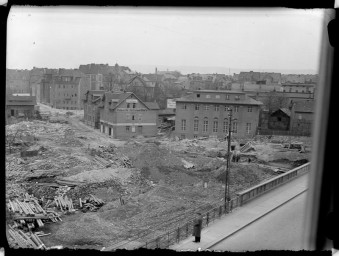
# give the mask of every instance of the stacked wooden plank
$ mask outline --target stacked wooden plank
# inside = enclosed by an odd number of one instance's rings
[[[102,168],[106,168],[111,166],[112,164],[111,162],[104,159],[96,155],[95,155],[93,159],[93,160],[96,164]]]
[[[19,199],[8,200],[7,206],[10,212],[13,213],[14,227],[26,227],[29,229],[33,229],[38,226],[39,227],[45,226],[43,221],[53,221],[51,222],[62,221],[57,214],[53,212],[49,212],[41,207],[39,203],[37,198],[31,196],[26,193],[25,197],[27,197],[22,201],[17,200]]]
[[[67,197],[68,196],[58,196],[54,198],[54,200],[49,206],[53,205],[53,204],[63,212],[65,211],[70,212],[74,212],[75,210],[73,204],[72,199]]]
[[[80,208],[84,209],[84,210],[86,209],[91,211],[95,211],[99,209],[105,202],[102,200],[98,198],[91,194],[83,200],[80,197],[79,202]]]
[[[122,155],[119,159],[122,166],[126,168],[132,168],[133,166],[131,162],[127,156]]]
[[[10,247],[15,248],[24,248],[43,249],[47,249],[46,247],[39,237],[34,233],[33,232],[25,233],[23,231],[14,229],[15,228],[10,227],[8,230],[8,236],[7,236]]]

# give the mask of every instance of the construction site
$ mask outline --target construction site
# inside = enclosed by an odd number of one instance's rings
[[[144,246],[146,242],[182,225],[196,213],[207,211],[224,200],[227,150],[227,141],[214,138],[188,139],[179,140],[166,125],[166,131],[159,129],[158,136],[150,138],[138,137],[124,141],[110,138],[106,135],[85,125],[83,121],[83,111],[54,109],[39,103],[41,120],[25,121],[6,125],[6,164],[7,240],[11,247],[45,249],[54,248],[101,249],[109,247],[130,249]],[[239,192],[310,161],[311,137],[256,136],[249,139],[231,139],[230,171],[229,178],[231,199]]]

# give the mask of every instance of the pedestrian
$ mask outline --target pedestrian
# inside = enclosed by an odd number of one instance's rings
[[[192,241],[198,243],[199,243],[201,238],[202,221],[202,218],[201,213],[197,213],[197,217],[194,221],[193,236],[195,236],[195,241]]]

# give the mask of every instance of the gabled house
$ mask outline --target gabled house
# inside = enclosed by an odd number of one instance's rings
[[[290,126],[291,112],[289,109],[285,108],[280,108],[272,113],[269,117],[268,120],[268,128],[274,130],[285,130],[285,131],[289,130]]]
[[[113,138],[124,139],[141,135],[147,137],[157,135],[157,112],[160,108],[156,102],[143,102],[138,96],[132,92],[105,92],[102,97],[100,108],[100,131]]]
[[[101,90],[90,90],[85,94],[85,98],[83,103],[84,107],[84,123],[94,128],[99,129],[100,127],[100,110],[99,106],[101,102],[102,96],[103,96],[105,91]]]

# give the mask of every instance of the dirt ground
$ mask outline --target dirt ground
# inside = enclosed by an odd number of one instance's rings
[[[225,159],[217,155],[219,151],[225,151],[227,143],[216,139],[202,140],[184,140],[178,141],[164,137],[131,139],[127,141],[111,139],[81,122],[83,111],[56,110],[40,104],[40,108],[43,113],[49,113],[57,122],[36,121],[19,123],[6,127],[6,131],[11,134],[20,129],[35,137],[34,141],[26,142],[24,138],[20,138],[17,146],[13,145],[12,153],[6,152],[6,198],[22,197],[27,191],[38,198],[43,197],[53,199],[57,189],[47,185],[55,182],[59,179],[83,183],[68,191],[67,196],[73,199],[75,208],[79,207],[79,199],[92,194],[106,202],[97,212],[83,212],[79,210],[72,214],[64,215],[61,222],[48,224],[39,229],[52,234],[40,238],[48,246],[60,245],[72,248],[90,248],[99,249],[129,240],[135,243],[142,243],[182,224],[196,212],[204,212],[224,199]],[[269,166],[282,167],[290,169],[299,161],[308,160],[310,154],[283,149],[279,143],[270,143],[267,138],[259,137],[255,139],[252,161],[248,163],[248,156],[243,155],[238,163],[232,162],[230,172],[230,190],[233,196],[236,192],[250,187],[277,175]],[[111,167],[100,166],[93,155],[93,149],[104,152],[105,160],[113,162]],[[20,158],[20,151],[33,145],[39,148],[38,156]],[[133,166],[124,167],[118,159],[125,156]],[[120,196],[125,200],[125,205],[120,204]],[[185,169],[185,162],[194,167]],[[75,112],[67,118],[65,112]],[[204,181],[209,185],[204,188]],[[310,138],[304,140],[309,143]]]

